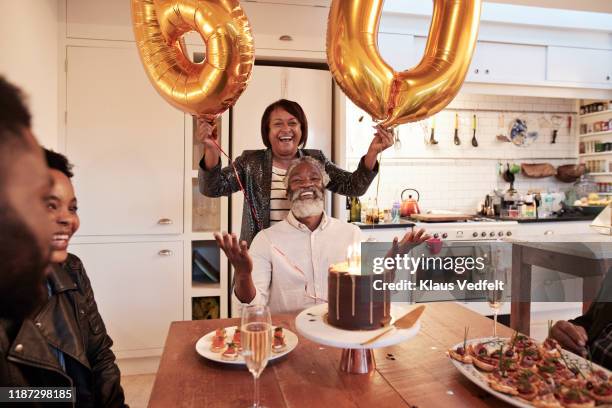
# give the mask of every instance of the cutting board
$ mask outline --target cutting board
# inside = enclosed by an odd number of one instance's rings
[[[447,222],[464,221],[472,219],[475,216],[466,214],[413,214],[410,218],[417,221],[426,222]]]

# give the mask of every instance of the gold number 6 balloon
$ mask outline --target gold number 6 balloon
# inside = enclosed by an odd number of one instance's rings
[[[237,0],[132,0],[132,19],[134,32],[140,57],[149,78],[155,88],[170,104],[187,113],[212,119],[233,105],[246,87],[251,75],[254,59],[254,45],[249,23]],[[205,61],[201,63],[192,63],[184,53],[184,48],[181,44],[183,35],[190,31],[198,31],[206,45]]]
[[[417,66],[407,71],[395,72],[380,56],[377,46],[378,27],[384,0],[332,0],[327,29],[327,59],[333,77],[345,94],[358,106],[367,112],[385,128],[423,119],[440,111],[456,96],[466,76],[475,47],[478,31],[482,0],[434,0],[433,15],[424,56]]]

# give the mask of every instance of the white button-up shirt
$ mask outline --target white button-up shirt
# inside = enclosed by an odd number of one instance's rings
[[[324,213],[320,225],[313,231],[298,221],[290,211],[286,219],[258,233],[252,242],[249,252],[253,260],[252,278],[256,291],[255,298],[248,304],[269,305],[271,313],[281,313],[303,309],[315,304],[327,301],[328,277],[328,269],[331,264],[345,261],[349,245],[362,241],[360,229],[355,225],[329,217]],[[233,293],[234,302],[241,303]]]

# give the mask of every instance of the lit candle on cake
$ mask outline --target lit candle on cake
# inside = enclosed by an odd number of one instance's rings
[[[360,274],[361,268],[361,247],[359,242],[350,245],[347,250],[347,255],[346,259],[347,267],[346,272],[353,274]]]

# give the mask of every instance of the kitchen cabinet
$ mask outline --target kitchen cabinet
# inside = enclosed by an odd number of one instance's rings
[[[141,356],[158,354],[163,345],[170,322],[182,319],[182,261],[183,243],[178,241],[161,242],[72,244],[69,250],[82,259],[92,284],[99,310],[104,320],[109,333],[115,343],[113,349],[120,357],[136,353]]]
[[[414,37],[411,35],[391,33],[384,33],[380,32],[378,36],[378,46],[379,52],[384,61],[397,71],[401,71],[409,69],[418,63],[422,57],[422,49],[420,49],[421,55],[416,55],[416,52],[414,44]]]
[[[548,46],[547,73],[547,79],[551,81],[555,81],[581,83],[593,85],[600,87],[612,87],[612,50],[607,50]]]
[[[304,51],[316,59],[324,58],[325,42],[329,8],[314,4],[315,0],[302,4],[286,1],[294,4],[282,4],[278,1],[268,2],[241,2],[242,7],[250,23],[255,41],[255,53],[259,56],[268,52],[263,50]]]
[[[538,46],[478,41],[474,53],[471,64],[466,77],[466,81],[471,82],[526,84],[544,81],[546,77],[546,47]],[[419,61],[425,49],[426,37],[415,37],[414,54]]]
[[[467,81],[474,82],[525,83],[536,82],[545,80],[546,57],[546,47],[538,46],[497,43],[482,41],[478,41],[470,68],[467,77]]]
[[[158,95],[147,78],[134,45],[121,47],[67,47],[66,154],[75,166],[75,186],[80,205],[81,227],[79,234],[91,236],[110,235],[180,234],[183,229],[184,125],[184,114],[173,108]]]

